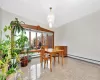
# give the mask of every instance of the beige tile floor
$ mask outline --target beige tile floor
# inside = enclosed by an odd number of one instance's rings
[[[53,64],[53,70],[54,71],[50,72],[49,67],[46,67],[46,69],[43,69],[40,64],[39,58],[34,58],[34,60],[33,58],[31,62],[27,67],[23,67],[22,69],[23,73],[23,77],[24,79],[22,80],[100,80],[100,66],[95,64],[93,64],[79,60],[74,59],[70,58],[65,58],[64,60],[64,64],[62,67],[61,62],[59,65],[56,61],[55,67]],[[30,71],[30,77],[29,74],[29,69]],[[26,79],[28,78],[28,75],[30,79]],[[30,70],[29,68],[30,66]]]

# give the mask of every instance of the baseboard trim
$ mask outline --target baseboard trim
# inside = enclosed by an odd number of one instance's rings
[[[99,64],[100,66],[100,61],[96,60],[83,57],[72,55],[68,54],[68,58],[69,57],[81,60],[92,63],[97,64]]]

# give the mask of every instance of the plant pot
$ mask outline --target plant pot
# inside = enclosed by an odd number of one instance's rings
[[[23,57],[21,59],[21,67],[24,67],[28,65],[28,60],[27,56]]]
[[[8,66],[15,68],[17,67],[17,62],[16,58],[12,58],[11,60],[11,64]]]
[[[16,62],[16,58],[12,58],[11,61],[12,64],[15,64]]]
[[[31,56],[28,56],[28,62],[30,62],[32,58]]]

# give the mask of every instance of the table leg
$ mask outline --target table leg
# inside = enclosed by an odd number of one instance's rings
[[[56,57],[54,55],[54,64],[55,66],[56,58],[55,60]]]
[[[58,56],[58,63],[60,63],[59,60],[59,53]]]
[[[64,54],[62,50],[61,54],[62,52],[62,65],[63,67],[64,59]]]
[[[50,70],[52,73],[52,53],[50,53]]]
[[[43,61],[42,56],[40,54],[40,61],[42,67]]]
[[[46,65],[46,60],[44,60],[44,70]]]

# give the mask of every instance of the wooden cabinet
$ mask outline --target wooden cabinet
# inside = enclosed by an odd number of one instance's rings
[[[67,46],[55,46],[55,49],[62,50],[64,50],[64,57],[67,57]]]

